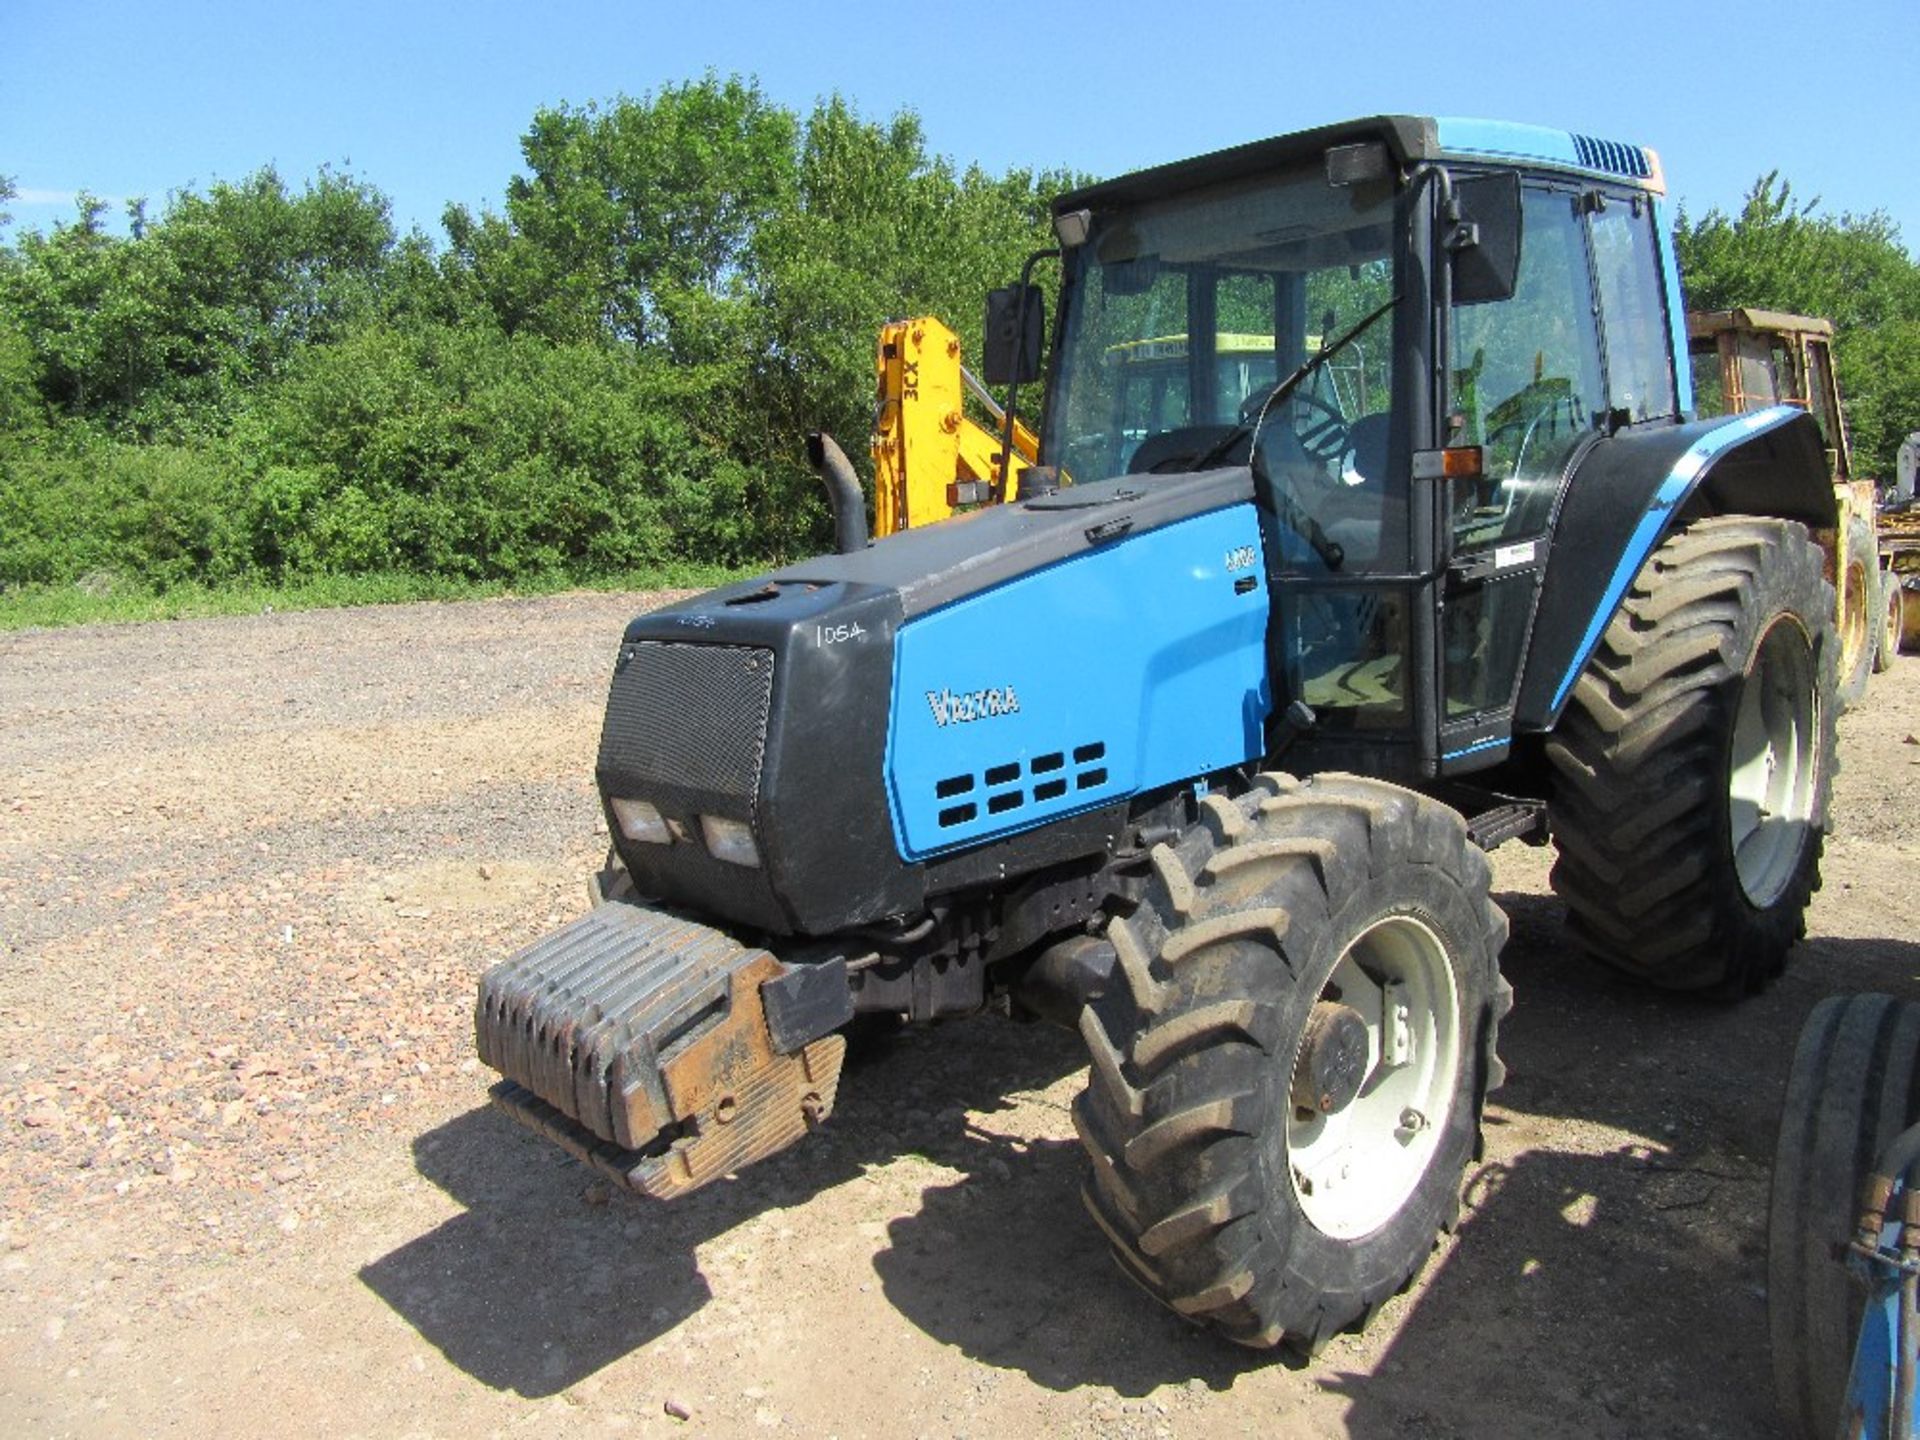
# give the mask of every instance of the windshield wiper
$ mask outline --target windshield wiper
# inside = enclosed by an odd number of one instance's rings
[[[1322,348],[1269,391],[1252,423],[1243,422],[1237,425],[1186,468],[1192,471],[1203,470],[1218,462],[1244,438],[1251,436],[1249,464],[1258,467],[1258,436],[1270,407],[1287,397],[1304,381],[1368,330],[1397,304],[1399,297],[1395,294],[1329,345]]]

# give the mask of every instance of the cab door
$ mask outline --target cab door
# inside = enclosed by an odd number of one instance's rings
[[[1628,336],[1665,315],[1650,213],[1630,195],[1538,180],[1523,188],[1524,245],[1515,293],[1505,300],[1454,308],[1450,328],[1448,445],[1481,447],[1481,474],[1447,481],[1443,522],[1451,549],[1440,601],[1438,751],[1442,773],[1479,768],[1502,757],[1510,741],[1513,706],[1563,487],[1577,458],[1604,430],[1673,413],[1671,361],[1666,361],[1665,390],[1644,377],[1645,360]],[[1611,404],[1601,314],[1610,305],[1617,314],[1622,346]]]

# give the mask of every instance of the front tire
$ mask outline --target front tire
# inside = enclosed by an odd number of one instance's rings
[[[1489,867],[1453,810],[1399,787],[1358,777],[1325,775],[1303,783],[1264,774],[1245,797],[1207,799],[1202,824],[1152,853],[1154,879],[1141,907],[1108,927],[1117,958],[1113,981],[1080,1017],[1093,1065],[1073,1115],[1094,1171],[1084,1195],[1124,1271],[1177,1312],[1253,1347],[1287,1342],[1310,1353],[1409,1283],[1457,1214],[1461,1173],[1477,1151],[1482,1100],[1500,1078],[1494,1038],[1511,996],[1496,967],[1507,924],[1489,897]]]
[[[1576,686],[1546,749],[1555,774],[1548,815],[1558,851],[1551,885],[1567,904],[1570,934],[1594,958],[1661,988],[1737,995],[1758,989],[1783,970],[1819,878],[1835,749],[1833,590],[1823,577],[1823,557],[1801,525],[1737,515],[1696,521],[1664,542],[1647,561]]]

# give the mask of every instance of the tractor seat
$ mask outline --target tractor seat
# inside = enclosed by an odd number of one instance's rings
[[[1390,416],[1386,411],[1364,416],[1354,422],[1349,431],[1347,446],[1349,461],[1346,469],[1361,478],[1360,484],[1377,492],[1384,486],[1388,465],[1388,444],[1390,429]]]
[[[1141,442],[1127,462],[1127,472],[1132,474],[1169,473],[1184,470],[1224,439],[1234,427],[1224,424],[1184,426],[1150,435]],[[1223,465],[1246,463],[1244,454],[1229,453],[1218,462]]]
[[[1341,484],[1337,485],[1320,523],[1328,537],[1343,548],[1349,564],[1371,566],[1378,561],[1382,544],[1383,518],[1381,503],[1386,487],[1390,417],[1386,411],[1360,417],[1349,429]]]

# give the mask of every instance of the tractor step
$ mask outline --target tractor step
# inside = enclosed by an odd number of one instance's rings
[[[1547,815],[1544,801],[1519,800],[1498,805],[1468,817],[1469,836],[1482,850],[1491,851],[1511,839],[1520,838],[1537,845],[1547,838]]]
[[[720,930],[641,906],[609,902],[491,969],[481,979],[475,1025],[479,1058],[506,1077],[491,1096],[502,1110],[632,1189],[663,1198],[683,1194],[787,1147],[827,1117],[835,1101],[845,1039],[830,1033],[785,1054],[777,1049],[765,1015],[760,986],[787,971],[767,950],[744,948]]]

